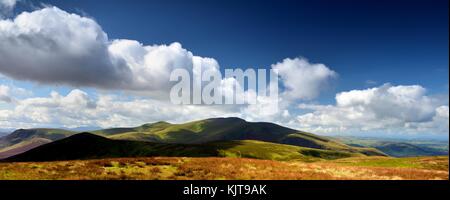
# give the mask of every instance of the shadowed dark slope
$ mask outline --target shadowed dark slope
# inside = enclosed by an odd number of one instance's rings
[[[160,155],[169,156],[174,152],[164,151],[159,151],[166,148],[175,147],[174,145],[163,145],[147,142],[116,140],[108,139],[100,136],[88,133],[80,133],[67,138],[56,141],[36,148],[21,154],[5,159],[7,161],[49,161],[64,160],[87,159],[104,158],[125,157],[148,156],[155,156]],[[208,156],[213,154],[204,154]],[[179,146],[179,148],[183,148],[183,146]]]
[[[300,160],[323,159],[333,159],[358,156],[364,156],[361,154],[314,149],[288,145],[249,140],[213,142],[202,144],[161,144],[149,142],[117,140],[113,140],[89,133],[80,133],[61,140],[46,144],[18,155],[2,160],[8,162],[32,162],[47,161],[70,160],[95,159],[105,158],[128,157],[165,156],[190,157],[242,157],[275,160]]]

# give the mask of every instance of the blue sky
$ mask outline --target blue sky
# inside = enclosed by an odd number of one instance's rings
[[[10,19],[25,11],[33,12],[47,6],[55,6],[63,11],[94,19],[108,35],[109,39],[129,39],[138,41],[144,45],[159,45],[177,42],[195,55],[214,58],[222,68],[270,68],[272,64],[281,62],[286,58],[305,58],[311,63],[321,63],[338,74],[318,96],[308,100],[296,99],[287,109],[289,113],[301,115],[309,112],[308,109],[298,109],[297,104],[315,104],[336,106],[336,94],[357,90],[364,91],[370,88],[380,88],[389,83],[388,87],[417,85],[426,90],[425,98],[439,96],[439,103],[433,104],[435,108],[446,106],[448,119],[448,0],[423,1],[349,1],[345,0],[337,1],[218,1],[154,1],[86,0],[54,1],[50,0],[34,1],[20,1],[13,12],[8,14]],[[52,90],[66,96],[73,89],[78,88],[95,98],[104,93],[123,94],[122,90],[111,90],[106,92],[95,87],[82,86],[78,87],[71,84],[48,84],[28,78],[31,81],[23,81],[7,74],[0,83],[6,85],[32,90],[34,97],[47,97]],[[296,116],[282,123],[295,127]],[[367,132],[376,134],[390,132],[378,128]],[[429,130],[420,130],[417,134],[428,134]],[[12,109],[16,106],[7,104],[1,106]],[[65,124],[52,122],[48,124],[65,126]],[[374,120],[382,120],[376,112]],[[417,123],[408,119],[401,126],[411,122]],[[357,133],[366,132],[358,129]],[[408,110],[404,113],[415,113]]]
[[[111,38],[128,38],[137,40],[147,44],[165,44],[173,42],[180,42],[186,48],[199,55],[216,58],[224,67],[268,67],[273,63],[288,57],[304,56],[313,62],[325,63],[339,73],[342,79],[338,83],[337,91],[366,87],[365,81],[370,80],[380,83],[389,82],[396,84],[420,84],[434,92],[444,92],[448,90],[448,1],[442,0],[424,1],[281,1],[276,3],[269,1],[164,1],[101,1],[79,0],[75,1],[42,1],[69,11],[84,13],[95,18]]]

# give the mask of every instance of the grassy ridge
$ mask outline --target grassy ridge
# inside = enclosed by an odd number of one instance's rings
[[[127,157],[161,156],[186,157],[239,157],[286,161],[287,160],[313,161],[324,159],[334,159],[357,156],[364,156],[363,154],[351,153],[300,147],[296,146],[256,141],[249,140],[239,141],[231,141],[213,142],[202,144],[168,144],[136,141],[114,140],[87,133],[82,133],[41,146],[21,154],[6,159],[6,161],[45,161],[89,159]]]
[[[219,149],[219,156],[224,157],[239,157],[252,158],[272,160],[287,161],[292,160],[311,161],[315,161],[321,159],[334,159],[350,157],[357,156],[364,156],[363,154],[351,153],[317,149],[300,147],[296,146],[272,143],[257,141],[247,140],[242,141],[222,142],[209,144],[215,146],[215,148]]]
[[[384,156],[386,154],[373,148],[364,148],[352,147],[327,137],[323,137],[309,133],[288,128],[271,123],[259,122],[250,122],[237,118],[214,118],[182,124],[172,124],[164,122],[160,122],[151,124],[146,124],[139,127],[110,131],[99,130],[92,133],[106,136],[113,139],[147,141],[163,143],[200,144],[215,141],[244,140],[256,140],[274,143],[286,144],[304,147],[336,151],[359,154]]]
[[[283,144],[287,144],[296,146],[326,150],[343,152],[351,154],[359,154],[384,156],[385,154],[373,148],[365,148],[353,147],[339,142],[331,138],[318,136],[313,134],[288,128],[271,123],[259,122],[250,122],[237,118],[215,118],[180,124],[172,124],[165,122],[161,122],[146,124],[137,127],[105,129],[101,130],[93,131],[94,134],[113,139],[123,140],[142,141],[158,143],[189,144],[204,144],[219,141],[248,140],[255,140]],[[16,148],[27,149],[22,146],[28,141],[39,138],[54,141],[73,135],[75,132],[58,129],[31,129],[25,130],[21,129],[16,131],[9,135],[0,139],[0,149],[15,145]],[[0,158],[2,154],[0,151]]]

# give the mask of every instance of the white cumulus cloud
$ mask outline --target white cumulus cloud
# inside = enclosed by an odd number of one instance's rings
[[[78,87],[91,87],[112,90],[122,90],[148,95],[154,98],[167,99],[171,86],[176,82],[169,82],[170,73],[175,69],[182,68],[192,72],[194,76],[198,77],[200,66],[203,71],[211,70],[220,71],[219,63],[214,59],[195,55],[177,42],[167,45],[145,45],[135,40],[121,39],[110,39],[99,24],[93,19],[64,11],[56,7],[47,7],[31,12],[24,12],[12,19],[0,20],[0,73],[17,80],[27,80],[50,85],[60,84]],[[287,99],[312,99],[318,96],[320,92],[331,78],[336,76],[335,72],[322,64],[312,64],[302,57],[293,59],[286,59],[279,63],[272,65],[272,69],[278,69],[283,85],[287,87]],[[222,82],[226,82],[225,78]]]
[[[120,39],[110,39],[103,29],[94,19],[67,12],[56,7],[47,7],[31,12],[24,12],[11,19],[0,19],[0,74],[16,80],[26,80],[49,85],[69,85],[75,88],[88,87],[101,89],[102,93],[89,94],[83,90],[75,89],[64,95],[54,91],[46,97],[30,97],[32,93],[24,89],[0,84],[0,101],[6,103],[9,107],[0,107],[0,126],[5,128],[98,126],[105,127],[133,126],[149,122],[162,120],[180,122],[212,117],[237,116],[253,121],[269,121],[287,124],[293,127],[313,132],[380,131],[436,133],[448,133],[448,121],[449,115],[448,100],[428,95],[426,89],[419,85],[403,85],[395,86],[388,84],[363,90],[355,90],[337,93],[335,105],[321,105],[304,103],[295,108],[292,103],[301,101],[306,102],[318,97],[321,93],[338,74],[324,64],[310,62],[304,58],[288,58],[270,66],[278,72],[285,90],[277,97],[256,96],[255,91],[248,90],[238,94],[254,97],[258,103],[254,105],[219,105],[215,106],[193,105],[172,105],[167,99],[171,86],[176,83],[169,81],[170,73],[177,68],[188,69],[197,79],[200,73],[209,70],[220,71],[219,63],[215,59],[195,55],[177,42],[169,44],[153,45],[143,44],[136,40]],[[234,78],[223,78],[220,82],[220,90],[225,97],[232,96],[235,91],[234,84],[242,88]],[[10,12],[18,1],[10,0],[0,0],[0,12]],[[118,91],[125,91],[127,99],[113,94]],[[299,116],[298,107],[303,112]],[[376,84],[371,80],[370,85]]]
[[[306,129],[322,132],[333,132],[337,133],[347,131],[374,131],[379,130],[397,132],[410,132],[448,133],[448,105],[448,100],[427,96],[425,88],[419,85],[397,86],[393,86],[389,84],[382,85],[384,86],[362,90],[354,90],[346,92],[341,92],[336,95],[336,105],[325,105],[301,104],[299,108],[313,111],[296,117],[300,126]]]
[[[218,68],[218,64],[210,58],[195,56],[176,42],[169,45],[143,45],[137,41],[124,39],[110,40],[107,35],[93,19],[69,13],[56,7],[48,7],[32,12],[23,12],[13,19],[0,20],[0,72],[15,79],[32,81],[49,84],[63,84],[77,87],[81,86],[94,87],[104,89],[115,89],[135,91],[143,91],[166,90],[170,86],[169,77],[172,70],[178,68],[184,68],[192,71],[194,67],[193,63],[204,60],[201,65],[212,65],[202,67],[211,68]]]
[[[323,64],[314,64],[303,58],[295,58],[293,59],[287,58],[280,62],[273,65],[272,64],[272,68],[279,71],[278,72],[286,89],[286,93],[287,97],[295,99],[299,99],[308,100],[315,98],[319,95],[320,91],[324,89],[327,85],[329,81],[337,76],[337,73],[327,67]]]
[[[90,95],[83,90],[75,89],[64,95],[54,91],[46,97],[33,97],[16,100],[14,107],[2,109],[0,107],[0,127],[11,128],[59,127],[65,127],[70,128],[88,126],[113,127],[128,126],[136,126],[145,123],[159,121],[163,120],[173,122],[182,122],[213,117],[240,116],[239,112],[234,112],[221,106],[214,106],[174,105],[169,102],[131,96],[124,98],[117,95],[106,94],[98,95]]]

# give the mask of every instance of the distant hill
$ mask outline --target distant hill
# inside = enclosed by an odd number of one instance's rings
[[[403,142],[381,142],[374,146],[373,147],[378,149],[384,152],[389,155],[396,157],[402,157],[421,156],[429,156],[444,155],[448,155],[448,152],[442,151],[437,150],[425,147],[422,147],[415,145]]]
[[[3,148],[21,143],[22,142],[30,140],[34,138],[44,138],[52,141],[60,139],[67,137],[76,133],[76,132],[60,129],[46,129],[42,128],[40,129],[19,129],[15,131],[10,134],[0,138],[0,148]]]
[[[8,134],[8,132],[6,132],[0,131],[0,137],[1,137]]]
[[[4,148],[0,151],[0,159],[6,158],[11,156],[19,154],[27,151],[42,145],[52,142],[53,141],[43,138],[34,138],[27,140],[8,147]]]
[[[41,145],[54,141],[65,138],[74,134],[76,134],[76,132],[60,129],[18,129],[10,134],[2,137],[0,137],[0,159],[4,158],[21,153]]]
[[[28,162],[71,160],[98,159],[103,158],[132,157],[160,156],[179,157],[239,157],[263,159],[276,160],[297,160],[308,161],[320,159],[334,159],[361,156],[365,155],[358,153],[350,153],[299,147],[295,146],[248,140],[238,141],[231,141],[213,142],[202,144],[166,144],[138,141],[114,140],[88,133],[81,133],[54,142],[43,145],[21,154],[13,156],[3,161]]]
[[[387,139],[376,138],[366,137],[338,137],[338,140],[351,146],[360,147],[370,147],[375,148],[391,156],[396,157],[403,157],[426,156],[431,156],[448,155],[448,141],[424,140],[410,140],[392,139],[388,141]]]
[[[371,155],[386,155],[380,151],[373,148],[365,148],[353,147],[342,143],[331,138],[318,136],[313,134],[284,127],[276,124],[263,122],[248,122],[239,118],[214,118],[181,124],[173,124],[165,122],[161,122],[146,124],[136,127],[115,128],[98,130],[91,133],[112,139],[123,140],[143,141],[157,143],[182,144],[202,144],[217,141],[246,140],[254,140],[274,143],[294,145],[296,146],[335,151],[358,154]],[[5,148],[8,148],[10,156],[12,146],[24,150],[29,150],[32,139],[44,139],[48,142],[56,141],[75,134],[77,132],[60,129],[20,129],[7,136],[0,138],[0,157],[5,154]],[[12,152],[21,152],[16,149]]]

